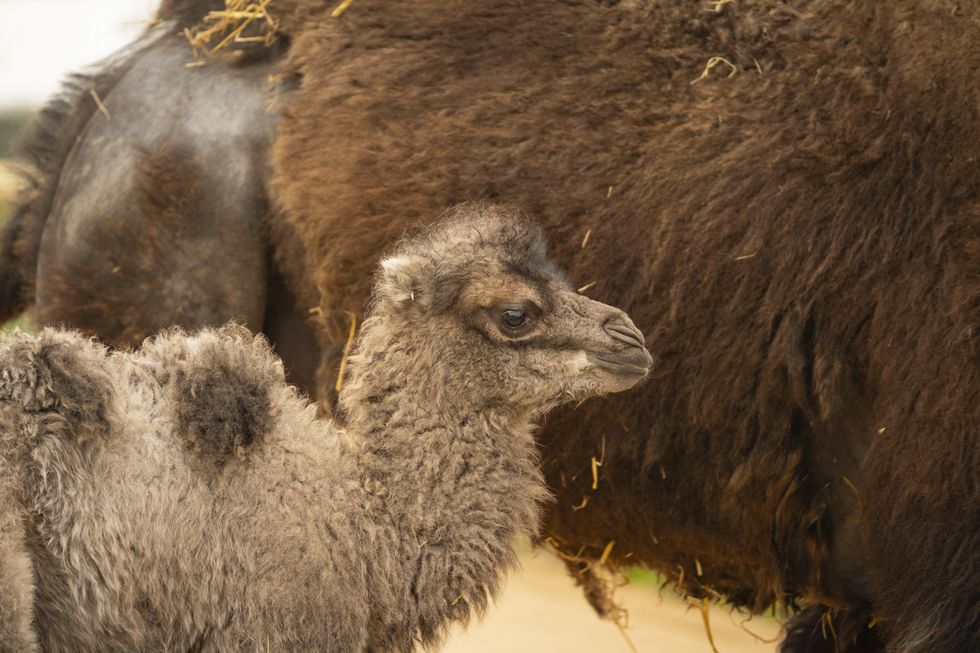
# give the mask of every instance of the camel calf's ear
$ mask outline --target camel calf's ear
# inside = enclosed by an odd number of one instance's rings
[[[380,279],[378,285],[378,290],[382,297],[398,305],[407,305],[422,299],[423,291],[431,274],[431,264],[425,258],[415,255],[396,255],[383,260],[380,265]]]

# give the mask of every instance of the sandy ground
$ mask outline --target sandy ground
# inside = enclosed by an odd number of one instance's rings
[[[521,554],[523,571],[511,576],[502,595],[483,623],[473,625],[465,632],[453,634],[445,649],[445,653],[487,653],[491,652],[524,653],[631,653],[623,636],[614,625],[598,620],[556,557],[546,552],[527,550]],[[661,597],[656,587],[644,584],[625,587],[617,593],[618,600],[629,612],[630,625],[627,632],[638,653],[711,653],[700,612],[689,608],[667,588]],[[758,642],[738,625],[745,617],[714,605],[709,616],[718,653],[773,653],[777,644]],[[774,620],[757,616],[744,625],[762,638],[771,639],[779,634],[779,624]]]

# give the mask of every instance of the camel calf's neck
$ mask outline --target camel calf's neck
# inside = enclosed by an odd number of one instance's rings
[[[388,588],[394,581],[406,584],[399,592],[410,600],[394,605],[385,619],[392,639],[378,643],[391,647],[399,630],[417,631],[424,642],[438,640],[446,623],[467,621],[472,611],[481,616],[496,591],[503,572],[515,564],[514,543],[519,538],[537,533],[540,502],[548,498],[532,436],[534,414],[523,408],[500,404],[486,404],[459,395],[461,388],[444,386],[437,381],[453,363],[440,357],[421,358],[388,321],[374,317],[365,322],[360,335],[361,346],[349,362],[347,380],[341,392],[339,419],[356,447],[357,467],[374,516],[372,524],[386,524],[402,558],[393,577],[373,585]]]

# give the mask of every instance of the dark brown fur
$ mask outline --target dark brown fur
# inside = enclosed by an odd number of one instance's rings
[[[879,629],[868,606],[857,606],[841,610],[836,610],[825,606],[815,605],[804,608],[790,618],[785,626],[786,634],[781,646],[782,651],[797,653],[837,653],[851,651],[859,651],[863,653],[884,653],[884,648],[879,635]]]
[[[622,3],[606,8],[589,3],[363,3],[340,21],[324,21],[295,40],[290,62],[304,82],[287,104],[273,156],[279,202],[305,242],[325,315],[360,311],[369,281],[365,265],[406,227],[456,202],[476,198],[508,201],[538,215],[576,281],[636,314],[661,362],[643,398],[618,398],[554,418],[543,434],[546,471],[561,500],[549,527],[574,553],[582,544],[595,556],[614,539],[616,552],[683,577],[685,590],[700,597],[714,590],[754,609],[804,596],[834,605],[870,600],[895,642],[920,629],[939,651],[976,646],[976,582],[980,578],[976,436],[979,431],[977,322],[980,119],[976,5],[929,3],[738,3],[717,14],[689,4]],[[728,79],[723,64],[692,85],[712,55],[724,55],[740,70]],[[592,493],[588,465],[607,444],[598,492]],[[919,621],[941,604],[945,623]]]
[[[559,261],[590,294],[630,310],[659,360],[652,382],[640,392],[553,416],[541,437],[546,475],[559,498],[547,528],[567,551],[595,557],[614,539],[613,557],[662,569],[693,596],[721,595],[752,610],[803,598],[839,608],[851,624],[868,605],[879,625],[841,644],[854,650],[959,651],[979,648],[980,474],[976,438],[980,430],[980,200],[976,179],[980,159],[979,6],[977,2],[750,1],[725,4],[718,12],[690,2],[359,2],[338,19],[315,17],[290,32],[287,71],[301,86],[282,96],[273,163],[276,209],[270,230],[290,292],[302,302],[320,301],[313,318],[323,359],[317,386],[327,404],[350,314],[363,312],[374,261],[402,231],[463,200],[482,199],[518,205],[541,219]],[[785,650],[822,650],[812,637],[815,608],[795,620]],[[597,491],[592,490],[590,460],[605,450]],[[725,56],[738,72],[719,63],[696,83],[711,56]],[[306,268],[296,266],[296,252],[305,251]]]

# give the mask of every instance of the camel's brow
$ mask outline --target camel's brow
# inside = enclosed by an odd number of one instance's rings
[[[504,261],[503,266],[506,271],[513,274],[534,288],[544,303],[550,307],[552,303],[551,293],[548,287],[548,282],[551,275],[539,270],[537,270],[525,264],[512,261]]]

